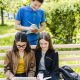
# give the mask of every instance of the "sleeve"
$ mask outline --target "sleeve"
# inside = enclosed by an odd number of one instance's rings
[[[23,13],[23,8],[20,8],[17,13],[15,19],[21,21]]]
[[[58,52],[55,52],[53,56],[53,61],[52,68],[52,72],[56,72],[56,74],[59,70],[59,59]]]
[[[42,16],[41,17],[41,23],[45,22],[46,21],[45,16],[45,14],[43,10],[41,12]]]
[[[50,80],[59,80],[59,63],[58,52],[55,52],[53,57],[54,59],[53,58],[54,61],[52,67],[52,74],[51,72],[52,79]]]
[[[7,78],[10,79],[13,77],[14,77],[14,76],[11,71],[11,55],[10,57],[11,53],[9,52],[7,52],[7,53],[4,60],[4,72]]]
[[[28,77],[34,77],[35,75],[36,68],[36,64],[35,55],[33,51],[32,52],[32,53],[30,61],[30,65],[28,75]]]

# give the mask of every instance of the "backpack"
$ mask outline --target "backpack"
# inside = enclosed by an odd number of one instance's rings
[[[74,71],[68,66],[64,66],[60,68],[59,67],[60,74],[61,74],[63,79],[66,80],[80,80],[80,75],[78,74]]]

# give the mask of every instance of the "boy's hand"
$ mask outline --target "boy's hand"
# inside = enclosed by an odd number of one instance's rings
[[[31,32],[36,33],[38,33],[40,31],[36,29],[32,30],[31,31]]]
[[[32,24],[30,27],[34,29],[38,29],[36,24]]]
[[[39,32],[36,24],[33,24],[29,27],[34,28],[30,31],[33,33],[38,33]]]

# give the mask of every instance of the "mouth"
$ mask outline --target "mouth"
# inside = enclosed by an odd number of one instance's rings
[[[45,47],[42,47],[42,49],[45,49]]]
[[[34,6],[33,9],[33,10],[37,10]]]
[[[25,49],[20,49],[20,51],[23,51]]]

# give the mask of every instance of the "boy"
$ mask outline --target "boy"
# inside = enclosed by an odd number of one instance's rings
[[[31,0],[30,3],[30,5],[26,6],[20,8],[16,16],[16,20],[15,23],[16,29],[21,31],[26,32],[27,37],[28,41],[29,41],[30,45],[36,45],[37,43],[37,41],[39,37],[39,33],[44,30],[45,19],[44,15],[44,11],[38,8],[42,7],[41,6],[44,0]],[[28,31],[31,33],[27,33]]]

